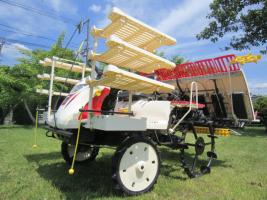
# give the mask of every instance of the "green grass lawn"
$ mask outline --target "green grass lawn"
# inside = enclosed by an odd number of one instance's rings
[[[44,136],[45,131],[41,129],[38,130],[38,148],[32,149],[33,139],[33,129],[25,127],[21,128],[16,127],[14,128],[0,128],[0,199],[92,199],[119,199],[125,197],[119,194],[113,189],[113,183],[111,179],[111,158],[114,151],[107,149],[102,149],[96,161],[88,165],[80,165],[75,167],[76,173],[72,176],[67,175],[68,167],[61,157],[60,150],[60,141],[48,138]],[[247,128],[242,132],[242,136],[221,137],[217,139],[216,148],[218,156],[218,160],[214,163],[211,174],[194,179],[188,179],[179,166],[178,155],[175,151],[170,151],[164,148],[160,148],[162,161],[161,173],[157,183],[152,191],[146,194],[134,197],[126,197],[130,199],[231,199],[267,199],[267,135],[262,128]]]

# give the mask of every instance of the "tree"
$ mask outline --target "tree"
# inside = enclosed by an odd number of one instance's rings
[[[254,106],[255,110],[260,111],[264,110],[262,109],[267,109],[267,97],[265,96],[260,96],[262,97],[258,97],[254,102]]]
[[[35,105],[45,105],[47,101],[47,97],[45,97],[36,93],[36,88],[48,88],[49,82],[41,81],[37,80],[37,74],[47,73],[50,74],[50,68],[45,68],[39,64],[39,60],[41,60],[47,57],[57,56],[63,58],[73,60],[76,58],[75,54],[72,50],[63,48],[62,45],[64,38],[64,34],[59,36],[59,37],[56,43],[47,51],[38,49],[31,51],[24,50],[20,52],[26,56],[17,60],[20,62],[12,67],[4,66],[0,67],[0,108],[2,108],[3,116],[7,115],[10,112],[19,104],[22,102],[30,119],[34,122],[35,120],[34,116],[31,112],[35,110]],[[79,74],[75,73],[68,72],[64,70],[56,69],[56,72],[58,76],[68,77],[78,79],[80,79]],[[70,86],[65,85],[61,83],[54,83],[54,89],[60,91],[65,92],[70,90]]]
[[[226,50],[232,48],[238,50],[249,49],[253,46],[259,46],[263,45],[267,43],[267,25],[266,21],[267,17],[267,0],[231,0],[233,1],[225,0],[214,0],[210,5],[211,13],[206,17],[212,20],[206,28],[199,34],[197,36],[198,39],[209,39],[213,42],[217,41],[228,33],[232,33],[233,35],[231,38],[230,43],[225,48]],[[266,48],[261,52],[266,53]]]
[[[171,61],[175,63],[176,65],[181,64],[185,62],[187,62],[184,58],[178,55],[174,56],[171,58]]]
[[[178,55],[174,55],[176,56],[172,56],[170,59],[171,61],[178,65],[179,64],[186,62],[187,62],[184,58]],[[165,53],[164,52],[156,51],[155,52],[156,55],[165,59],[166,59]]]
[[[7,66],[1,66],[0,69],[0,97],[1,95],[0,101],[0,105],[2,116],[1,114],[1,119],[0,121],[2,122],[6,116],[10,113],[12,113],[15,108],[20,102],[16,98],[18,93],[20,93],[22,85],[11,75],[11,69]]]
[[[254,105],[255,111],[256,109],[259,113],[260,119],[261,117],[261,122],[265,125],[266,129],[266,133],[267,131],[267,97],[265,96],[261,96],[263,97],[259,97],[255,100]]]
[[[153,53],[156,55],[163,58],[167,58],[165,56],[165,53],[161,51],[157,51],[157,50]]]

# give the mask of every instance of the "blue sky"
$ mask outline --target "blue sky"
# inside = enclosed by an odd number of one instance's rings
[[[176,46],[160,48],[169,57],[176,55],[180,55],[192,61],[233,53],[237,55],[243,55],[247,53],[259,53],[260,48],[254,48],[250,51],[239,52],[232,50],[227,52],[222,50],[225,44],[229,43],[230,35],[226,36],[216,44],[206,40],[199,41],[194,36],[201,31],[209,22],[206,16],[209,12],[209,6],[211,0],[120,0],[26,0],[9,0],[15,2],[22,4],[48,12],[57,13],[61,16],[70,20],[70,23],[65,23],[56,19],[40,15],[0,2],[0,24],[8,25],[32,34],[45,36],[51,39],[56,39],[61,32],[66,31],[66,38],[69,38],[71,33],[74,29],[73,23],[90,18],[91,24],[101,28],[109,23],[107,15],[111,8],[115,6],[132,16],[176,38],[177,42]],[[267,94],[267,60],[266,54],[258,64],[248,64],[243,67],[252,92],[257,93]],[[16,62],[16,58],[21,56],[17,48],[32,49],[36,48],[19,42],[14,42],[5,45],[2,51],[2,58],[1,64],[12,64]],[[50,46],[53,42],[52,41],[23,35],[16,33],[6,31],[8,28],[0,26],[0,37],[8,38]],[[74,38],[72,46],[77,46],[85,36],[85,32]],[[100,52],[104,50],[103,43],[99,48]],[[262,49],[267,47],[260,47]]]

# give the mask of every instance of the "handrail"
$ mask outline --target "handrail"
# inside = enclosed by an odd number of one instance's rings
[[[198,108],[198,87],[197,82],[191,82],[190,93],[190,101],[189,108],[188,110],[180,120],[171,128],[169,130],[170,133],[174,133],[178,125],[184,120],[187,115],[191,112],[193,103],[192,104],[193,100],[193,90],[195,87],[195,91],[196,101],[195,101]]]

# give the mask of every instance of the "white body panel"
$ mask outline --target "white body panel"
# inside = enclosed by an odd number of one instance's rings
[[[170,111],[171,111],[171,106],[169,101],[155,101],[139,100],[132,103],[132,110],[135,117],[130,117],[126,115],[95,116],[92,120],[92,128],[101,130],[110,131],[143,131],[147,129],[167,129]],[[87,104],[89,100],[89,86],[83,83],[86,82],[82,81],[76,85],[60,106],[56,113],[48,116],[47,123],[49,125],[61,129],[77,129],[79,125],[79,121],[78,119],[80,114],[79,109],[83,108]],[[117,102],[116,104],[115,111],[117,111],[121,108],[128,108],[128,102]],[[95,86],[94,89],[94,93],[98,90],[102,90],[106,87],[102,86]],[[85,119],[82,121],[86,122],[85,127],[89,128],[88,124],[89,120]]]
[[[170,101],[154,101],[141,100],[133,102],[132,107],[132,111],[135,117],[140,118],[145,118],[147,119],[146,124],[146,128],[149,129],[167,129],[168,125],[169,117],[171,110],[171,108]],[[118,102],[116,106],[115,110],[118,111],[122,108],[126,108],[128,106],[128,102]]]
[[[55,115],[51,114],[52,115],[48,117],[48,122],[47,120],[48,125],[61,129],[77,129],[79,125],[79,121],[78,118],[80,114],[79,109],[83,108],[88,102],[89,100],[89,87],[88,85],[84,85],[84,82],[82,82],[78,84],[74,87],[80,86],[78,85],[83,86],[82,88],[69,94],[60,106]],[[94,91],[99,90],[101,90],[105,87],[101,86],[98,86],[100,87],[95,87]],[[56,119],[54,121],[54,115]]]
[[[97,116],[92,118],[92,128],[95,129],[107,131],[145,131],[146,129],[146,119],[144,118],[139,118],[122,115],[100,115],[102,116]],[[83,127],[88,128],[89,128],[88,124]]]

